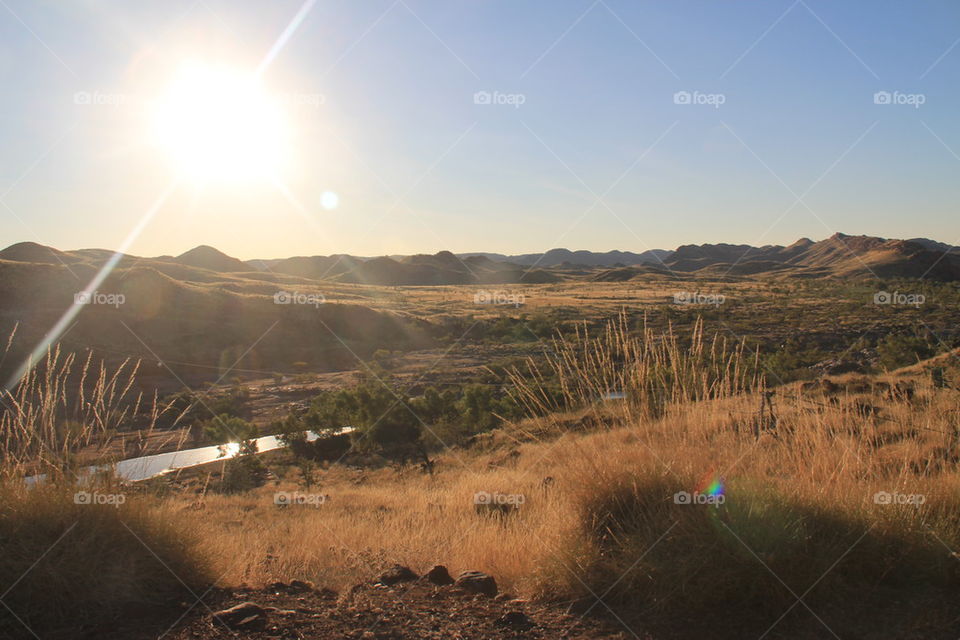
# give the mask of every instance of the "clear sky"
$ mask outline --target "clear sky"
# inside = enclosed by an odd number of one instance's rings
[[[0,236],[3,245],[29,240],[66,249],[119,247],[163,193],[175,185],[128,249],[139,255],[177,254],[202,243],[242,258],[345,253],[360,255],[452,251],[534,252],[550,248],[642,250],[705,242],[788,244],[803,236],[819,239],[837,232],[960,242],[957,208],[960,192],[960,3],[954,0],[783,0],[720,2],[713,0],[321,0],[306,6],[299,0],[163,0],[3,0],[0,7]],[[269,115],[209,95],[260,67],[260,90],[270,101]],[[185,175],[184,168],[214,158],[230,171],[270,155],[269,174]],[[161,106],[184,98],[183,69],[206,69],[178,112]],[[227,141],[211,151],[207,132],[216,128]]]

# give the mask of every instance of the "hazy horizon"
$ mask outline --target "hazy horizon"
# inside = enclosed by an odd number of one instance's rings
[[[553,246],[548,248],[520,251],[508,253],[484,250],[452,251],[443,247],[410,253],[393,252],[378,254],[358,254],[337,251],[331,254],[298,254],[265,256],[261,255],[237,255],[222,250],[218,245],[202,244],[189,246],[181,250],[171,251],[148,255],[129,254],[144,258],[175,257],[201,247],[210,247],[227,255],[244,261],[273,260],[305,256],[349,255],[362,258],[416,255],[433,255],[443,251],[450,251],[456,255],[477,254],[496,254],[509,256],[542,254],[553,250],[586,251],[599,254],[617,252],[641,254],[650,250],[671,252],[684,245],[703,244],[718,244],[747,245],[747,242],[713,243],[694,243],[686,242],[670,247],[652,247],[648,249],[634,249],[627,247],[616,247],[608,249],[584,249],[575,245],[567,246]],[[884,236],[875,236],[869,233],[849,233],[841,231],[839,233],[848,237],[864,236],[869,237],[879,237],[886,240],[899,240],[926,239],[951,245],[940,238],[924,238],[917,236],[910,238],[892,238]],[[115,248],[99,246],[68,248],[43,245],[65,252],[95,250],[116,251]],[[833,236],[828,236],[811,238],[804,236],[785,243],[768,243],[754,246],[788,246],[805,239],[820,242]],[[23,242],[33,242],[28,240],[15,242],[7,247]]]

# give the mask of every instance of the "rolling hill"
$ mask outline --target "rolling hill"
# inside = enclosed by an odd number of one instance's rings
[[[60,341],[63,349],[84,354],[90,349],[114,365],[129,357],[144,359],[139,382],[145,386],[171,390],[216,379],[232,367],[234,376],[248,370],[267,372],[321,371],[353,367],[357,357],[368,358],[376,349],[421,348],[434,344],[430,324],[405,314],[377,310],[352,302],[347,295],[327,302],[319,282],[285,274],[219,272],[162,259],[124,258],[97,289],[97,296],[77,305],[77,295],[95,278],[106,256],[98,252],[59,252],[38,246],[16,246],[0,252],[0,335],[5,339],[17,327],[13,347],[0,364],[0,374],[4,382],[28,356],[27,346],[43,344],[45,336],[68,311],[77,311]],[[280,290],[313,297],[314,305],[275,298]],[[218,264],[233,270],[237,264],[217,259]]]
[[[777,274],[796,277],[888,277],[921,278],[944,281],[960,281],[960,254],[947,245],[929,240],[898,240],[867,236],[853,236],[837,233],[827,239],[817,242],[804,238],[788,246],[772,245],[757,247],[746,245],[712,244],[681,246],[664,261],[672,271],[724,275],[744,275]]]
[[[544,270],[496,261],[480,255],[459,257],[448,251],[442,251],[432,255],[425,254],[397,257],[360,258],[346,255],[297,257],[280,260],[255,260],[251,266],[262,266],[272,272],[353,284],[363,284],[385,286],[412,286],[478,284],[537,283],[557,282],[563,278]]]
[[[601,253],[582,250],[574,251],[562,248],[558,248],[541,253],[510,255],[491,253],[470,253],[458,254],[463,258],[482,256],[498,262],[505,262],[524,266],[536,265],[542,267],[554,267],[563,265],[584,266],[625,266],[647,264],[660,264],[665,257],[672,253],[667,250],[656,249],[638,253],[619,251],[612,251]]]

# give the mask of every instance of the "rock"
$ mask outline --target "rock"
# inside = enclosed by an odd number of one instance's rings
[[[313,591],[314,587],[312,583],[305,581],[298,580],[294,580],[290,582],[288,586],[291,591],[295,593],[305,593]]]
[[[409,568],[401,565],[394,565],[393,567],[380,575],[376,582],[386,586],[390,586],[402,582],[406,582],[413,581],[418,579],[418,575]]]
[[[423,577],[433,584],[443,586],[453,584],[454,580],[450,575],[447,568],[442,565],[434,565]]]
[[[261,628],[265,625],[267,618],[267,610],[259,605],[248,601],[214,613],[214,620],[231,629],[254,629]]]
[[[525,613],[518,611],[509,611],[495,621],[495,625],[521,630],[527,630],[534,626],[533,622]]]
[[[494,598],[497,595],[498,589],[495,579],[493,577],[478,571],[467,571],[460,574],[455,582],[456,586],[470,593],[487,595]]]

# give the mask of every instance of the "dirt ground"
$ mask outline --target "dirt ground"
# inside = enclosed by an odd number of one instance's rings
[[[274,588],[218,590],[203,595],[203,602],[184,603],[185,612],[179,621],[173,623],[170,616],[158,618],[145,628],[142,622],[114,630],[108,636],[94,629],[85,637],[112,640],[154,640],[159,636],[172,640],[210,640],[220,638],[311,640],[350,638],[385,640],[457,639],[462,640],[518,639],[580,640],[637,638],[651,640],[652,636],[629,631],[623,626],[577,615],[562,605],[543,605],[515,599],[508,593],[493,597],[469,593],[455,586],[435,586],[423,580],[386,587],[378,584],[358,584],[344,594],[316,588],[306,592],[291,592]],[[219,622],[213,613],[250,601],[267,611],[249,623],[230,628]]]

